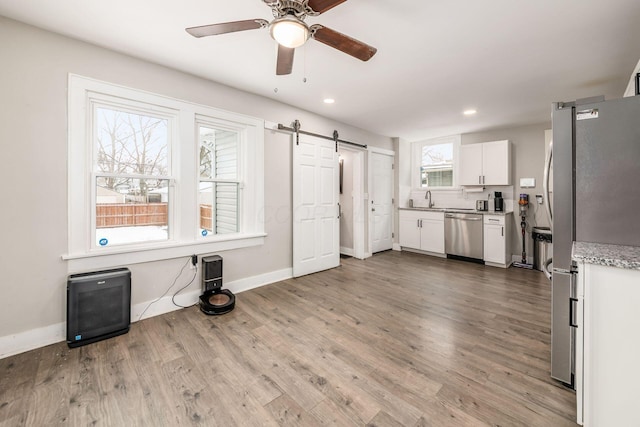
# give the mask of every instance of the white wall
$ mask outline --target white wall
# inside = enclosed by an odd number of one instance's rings
[[[299,109],[190,75],[0,17],[0,92],[2,96],[0,115],[0,181],[2,185],[3,207],[0,211],[0,222],[3,226],[0,251],[0,343],[6,343],[31,331],[57,327],[65,320],[67,264],[60,258],[67,250],[67,77],[72,73],[253,116],[288,125],[295,119],[300,120],[304,130],[331,135],[336,128],[343,139],[392,150],[392,140]],[[265,225],[268,236],[263,246],[221,253],[224,259],[225,284],[291,268],[292,251],[291,204],[291,155],[290,138],[287,134],[265,131]],[[140,304],[159,297],[171,283],[185,261],[183,258],[132,265],[132,304]],[[199,278],[190,289],[199,289]]]

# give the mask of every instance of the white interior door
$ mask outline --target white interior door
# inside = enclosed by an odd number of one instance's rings
[[[311,136],[300,135],[298,145],[293,144],[293,276],[297,277],[339,266],[340,260],[339,207],[339,168],[335,142]]]
[[[370,196],[371,203],[372,233],[372,253],[378,252],[391,249],[393,244],[392,232],[393,228],[393,156],[372,152],[369,165],[371,169]]]

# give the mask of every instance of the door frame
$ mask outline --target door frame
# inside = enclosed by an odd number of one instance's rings
[[[369,257],[372,256],[373,233],[373,217],[370,206],[371,195],[372,171],[372,154],[377,154],[386,155],[392,157],[393,172],[391,176],[392,180],[391,185],[394,202],[392,206],[391,219],[392,236],[395,236],[395,212],[397,204],[395,198],[395,174],[396,172],[395,151],[369,146],[367,148],[367,191],[365,195],[366,204],[367,208],[365,212],[368,231],[368,237],[367,248],[365,253],[365,257]],[[391,237],[394,242],[396,237]]]
[[[366,255],[365,248],[365,223],[367,219],[365,215],[366,210],[365,205],[367,201],[364,190],[365,176],[364,162],[366,150],[359,148],[351,147],[345,144],[339,144],[339,151],[347,151],[354,155],[353,160],[353,168],[352,172],[353,182],[353,191],[352,195],[353,199],[353,257],[359,259],[365,259]]]

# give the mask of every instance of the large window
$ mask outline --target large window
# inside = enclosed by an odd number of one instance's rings
[[[79,268],[95,268],[252,246],[263,243],[264,234],[263,209],[263,152],[264,124],[262,120],[78,76],[71,75],[69,79],[69,253],[63,256]]]
[[[95,199],[94,237],[96,245],[102,247],[152,241],[165,241],[169,239],[169,202],[172,198],[170,184],[173,176],[170,159],[171,126],[174,126],[175,117],[169,114],[164,116],[151,111],[151,105],[142,111],[133,111],[117,105],[92,102],[93,118],[93,139],[94,157],[93,168]]]
[[[456,168],[457,155],[459,144],[459,136],[451,136],[413,143],[412,169],[413,173],[414,186],[418,188],[431,189],[452,189],[455,185]]]

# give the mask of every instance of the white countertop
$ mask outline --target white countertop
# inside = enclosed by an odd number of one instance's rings
[[[512,213],[513,211],[510,210],[506,211],[496,211],[492,210],[484,211],[479,211],[475,209],[459,208],[446,208],[434,207],[430,208],[424,207],[400,207],[399,210],[420,211],[446,212],[459,213],[470,213],[492,215],[507,215]]]

